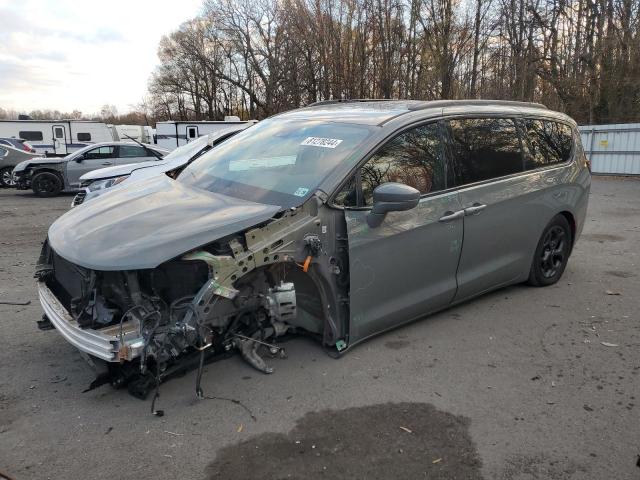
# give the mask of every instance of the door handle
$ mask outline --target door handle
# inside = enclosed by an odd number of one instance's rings
[[[438,221],[443,223],[455,220],[456,219],[464,217],[466,211],[462,210],[461,210],[453,212],[454,211],[446,211],[444,214]]]
[[[486,208],[486,205],[477,203],[476,203],[469,207],[465,209],[464,210],[464,214],[468,216],[480,214],[479,213]]]
[[[105,166],[112,165],[112,163],[110,162],[103,162],[101,165]]]

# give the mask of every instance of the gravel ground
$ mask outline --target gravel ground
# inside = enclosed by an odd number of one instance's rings
[[[289,359],[271,361],[276,370],[271,376],[260,375],[237,357],[207,365],[202,383],[206,394],[225,399],[195,401],[195,372],[162,385],[158,406],[166,412],[161,418],[150,415],[150,404],[105,386],[82,394],[94,377],[78,353],[54,331],[40,332],[34,323],[41,315],[33,284],[34,265],[49,224],[69,207],[71,196],[40,200],[25,192],[0,189],[0,300],[30,301],[29,306],[0,306],[0,471],[19,479],[272,478],[591,479],[638,479],[640,384],[640,269],[640,180],[594,177],[587,223],[562,280],[555,286],[539,289],[521,286],[504,289],[368,341],[336,361],[309,340],[297,339],[286,344]]]

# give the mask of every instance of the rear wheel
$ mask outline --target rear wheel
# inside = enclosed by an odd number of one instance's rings
[[[544,230],[538,243],[531,267],[528,283],[534,286],[547,286],[556,283],[561,277],[565,269],[567,264],[572,243],[572,235],[570,226],[566,218],[562,215],[556,215],[551,221]]]
[[[17,178],[13,173],[13,167],[7,167],[0,169],[0,187],[8,188],[12,188],[16,186],[16,182]]]
[[[51,172],[42,172],[37,174],[32,178],[31,185],[33,192],[40,197],[52,197],[58,195],[62,189],[62,182],[59,176]]]

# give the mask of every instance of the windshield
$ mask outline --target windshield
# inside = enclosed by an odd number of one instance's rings
[[[215,192],[247,200],[290,208],[299,205],[314,192],[323,179],[340,163],[346,159],[373,131],[375,127],[311,120],[283,120],[276,117],[262,122],[238,134],[202,156],[183,171],[177,180],[190,185]]]
[[[179,147],[175,149],[165,156],[164,155],[163,160],[172,160],[175,158],[190,158],[201,150],[207,146],[209,137],[207,135],[199,137],[199,138]]]

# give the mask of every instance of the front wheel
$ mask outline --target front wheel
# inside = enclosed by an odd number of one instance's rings
[[[13,188],[16,186],[17,178],[15,174],[13,174],[13,167],[7,167],[0,169],[0,187],[9,188]]]
[[[37,174],[32,178],[31,185],[33,192],[40,197],[52,197],[58,195],[62,189],[62,182],[59,176],[51,172],[42,172]]]
[[[572,234],[570,226],[566,218],[562,215],[557,215],[552,219],[543,232],[537,246],[532,263],[528,281],[529,284],[535,286],[547,286],[556,283],[561,277],[566,267],[571,249],[572,241]]]

